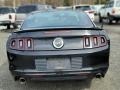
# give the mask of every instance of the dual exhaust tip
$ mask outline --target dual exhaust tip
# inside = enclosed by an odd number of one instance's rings
[[[19,79],[20,84],[23,84],[21,85],[26,84],[26,82],[25,78],[21,77]]]
[[[99,79],[103,77],[103,74],[99,73],[97,73],[96,76],[96,78],[100,78]]]
[[[22,77],[20,77],[19,80],[20,84],[24,85],[25,83],[26,85],[26,79]],[[104,76],[100,73],[97,73],[96,76],[96,78],[100,78],[99,79],[103,77]]]

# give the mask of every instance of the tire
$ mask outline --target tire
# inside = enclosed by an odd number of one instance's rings
[[[103,21],[103,20],[100,14],[99,15],[99,23],[102,23]]]
[[[10,25],[7,25],[7,29],[10,29]]]
[[[107,21],[109,25],[112,24],[112,20],[113,21],[111,16],[109,15],[108,14]]]
[[[116,20],[116,23],[120,22],[118,21],[120,20]]]
[[[13,28],[16,29],[19,27],[15,24],[13,24]]]

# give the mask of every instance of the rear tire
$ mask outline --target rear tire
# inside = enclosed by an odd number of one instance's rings
[[[21,77],[17,76],[14,76],[14,81],[19,81],[19,78]]]
[[[10,29],[10,25],[7,25],[7,29]]]
[[[16,29],[19,27],[15,24],[13,24],[13,28]]]
[[[120,22],[118,21],[120,20],[116,20],[116,23]]]
[[[99,15],[99,23],[102,23],[103,21],[103,20],[100,14]]]
[[[108,24],[112,24],[112,20],[113,21],[111,16],[109,15],[108,14],[107,20]]]

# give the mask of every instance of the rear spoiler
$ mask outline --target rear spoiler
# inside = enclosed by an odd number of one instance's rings
[[[97,27],[87,28],[81,28],[77,27],[79,28],[36,28],[28,29],[24,29],[19,31],[13,32],[16,33],[21,33],[30,32],[43,31],[48,31],[61,30],[104,30]]]

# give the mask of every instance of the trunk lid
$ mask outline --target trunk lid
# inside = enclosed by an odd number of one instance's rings
[[[16,33],[15,37],[20,38],[32,38],[33,40],[33,50],[39,51],[40,50],[51,50],[49,51],[56,50],[70,50],[83,49],[83,37],[86,35],[99,35],[99,30],[59,30],[55,31],[42,31],[28,32]],[[64,43],[63,47],[59,49],[56,49],[53,44],[53,41],[57,38],[61,38],[63,39],[63,43]]]

